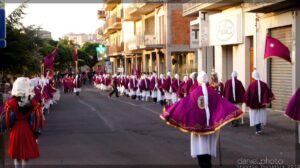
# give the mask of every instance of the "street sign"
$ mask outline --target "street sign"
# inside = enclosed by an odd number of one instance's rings
[[[96,49],[97,53],[101,54],[105,54],[106,50],[107,49],[105,45],[101,44],[103,45],[99,45]]]
[[[6,47],[6,40],[5,42],[6,35],[6,31],[5,16],[5,11],[4,9],[0,9],[0,48],[2,48]]]
[[[5,48],[6,46],[6,40],[2,39],[4,40],[0,39],[0,48]]]

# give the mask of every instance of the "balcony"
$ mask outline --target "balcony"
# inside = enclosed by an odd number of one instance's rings
[[[121,1],[122,0],[105,0],[105,2],[104,7],[103,7],[105,11],[110,11],[114,9]]]
[[[269,0],[271,1],[266,1],[259,3],[246,3],[245,6],[246,12],[263,13],[268,13],[278,11],[284,9],[299,7],[300,6],[300,2],[298,1],[279,0]]]
[[[110,46],[109,47],[108,52],[108,56],[112,57],[110,56],[115,56],[122,55],[122,53],[124,50],[124,44],[123,41],[120,45],[114,44]]]
[[[201,5],[201,3],[199,3],[193,2],[196,0],[192,0],[188,2],[183,4],[183,16],[198,15],[199,11],[199,9],[198,9]]]
[[[137,36],[131,36],[133,37],[129,38],[128,43],[128,49],[131,50],[137,50],[139,48],[138,46],[138,42],[137,38],[138,40]]]
[[[191,0],[183,4],[183,16],[196,15],[200,11],[204,11],[202,12],[209,11],[219,11],[224,10],[233,6],[239,4],[243,2],[243,0],[206,0],[205,3],[200,3],[204,1],[198,0]]]
[[[123,8],[124,14],[123,20],[126,21],[134,21],[142,19],[141,18],[141,16],[135,16],[131,15],[131,11],[134,9],[134,5],[131,5],[125,8]]]
[[[98,10],[97,16],[98,14],[98,19],[105,19],[106,17],[106,12],[103,10]]]
[[[104,29],[104,34],[107,35],[108,35],[118,30],[121,30],[122,27],[121,18],[114,16],[111,17],[107,20],[106,21],[103,27]]]
[[[157,8],[164,4],[162,3],[153,3],[149,2],[145,3],[145,1],[141,1],[137,0],[137,2],[133,4],[131,8],[130,15],[135,16],[135,17],[143,15],[148,14],[155,10],[155,8]]]
[[[159,48],[163,48],[164,44],[163,41],[158,38],[156,37],[158,36],[152,35],[146,35],[138,37],[140,38],[139,48],[144,49],[150,49]]]

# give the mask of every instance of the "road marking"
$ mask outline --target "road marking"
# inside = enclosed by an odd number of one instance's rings
[[[115,129],[111,123],[102,115],[100,111],[99,111],[93,106],[80,99],[77,99],[79,102],[80,103],[86,106],[91,109],[91,111],[95,112],[100,119],[104,122],[107,127],[109,127],[110,131],[115,131]]]

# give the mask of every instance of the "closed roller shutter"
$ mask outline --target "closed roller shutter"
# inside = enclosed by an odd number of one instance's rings
[[[272,109],[277,110],[284,111],[290,98],[292,94],[292,65],[288,62],[282,59],[276,58],[272,58],[270,61],[270,77],[271,87],[276,99],[272,103]],[[279,40],[291,50],[292,48],[292,30],[291,26],[287,26],[289,27],[283,27],[272,29],[271,30],[271,36]]]

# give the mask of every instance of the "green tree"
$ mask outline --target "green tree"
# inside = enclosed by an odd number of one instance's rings
[[[84,64],[90,66],[88,67],[93,67],[97,62],[97,56],[96,47],[100,44],[96,43],[87,42],[79,49],[78,53],[79,59],[82,59],[83,61],[84,62],[80,64],[82,65]]]

